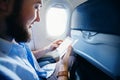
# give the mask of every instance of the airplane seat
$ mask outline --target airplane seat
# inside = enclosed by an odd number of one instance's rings
[[[120,65],[119,61],[120,57],[120,27],[119,29],[120,23],[119,25],[120,17],[120,9],[118,9],[118,7],[120,3],[115,0],[89,0],[81,4],[75,8],[72,15],[71,24],[71,37],[76,40],[77,38],[78,40],[74,46],[73,45],[74,50],[77,55],[77,59],[74,65],[73,66],[74,69],[72,71],[71,75],[75,75],[71,77],[73,78],[71,79],[82,80],[120,80],[120,68],[119,70]],[[74,71],[74,74],[73,72]]]
[[[56,59],[51,56],[46,56],[48,57],[43,57],[37,60],[39,64],[40,67],[42,67],[48,64],[55,63],[56,63]]]
[[[85,67],[88,67],[89,62],[90,64],[95,66],[94,69],[95,67],[102,71],[103,73],[101,74],[101,72],[99,71],[95,74],[94,72],[94,76],[98,74],[99,76],[99,74],[103,75],[102,76],[107,75],[113,78],[119,77],[120,75],[120,71],[119,69],[120,65],[119,61],[120,57],[120,36],[113,35],[100,33],[88,31],[81,31],[75,30],[71,30],[71,37],[75,40],[77,39],[78,40],[74,46],[73,47],[78,59],[76,61],[79,66],[79,68],[83,67],[82,63],[83,65],[84,64],[84,68]],[[85,68],[85,71],[83,71],[85,74],[86,70],[88,71],[90,71],[86,69],[88,68]],[[85,64],[86,63],[87,63],[87,65]],[[84,61],[86,61],[88,62],[86,62]],[[82,62],[85,62],[85,63],[84,63]],[[89,69],[91,69],[90,67]],[[79,72],[78,70],[77,72]],[[104,73],[105,73],[104,75],[103,74]],[[90,73],[89,75],[91,75]],[[104,77],[102,77],[100,77],[102,78]],[[92,80],[94,80],[93,78]],[[104,79],[100,79],[102,80]],[[109,80],[108,78],[107,80]],[[111,78],[110,80],[112,80]]]

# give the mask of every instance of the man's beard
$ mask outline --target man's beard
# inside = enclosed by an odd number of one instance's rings
[[[7,19],[7,35],[15,39],[16,42],[26,42],[30,41],[30,35],[26,25],[25,26],[20,18],[20,15],[19,18],[17,14],[17,16],[10,15]]]

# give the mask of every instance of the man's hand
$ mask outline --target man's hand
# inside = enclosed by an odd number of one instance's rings
[[[73,50],[71,45],[70,45],[67,50],[67,51],[64,56],[60,59],[60,63],[65,66],[68,67],[69,63],[69,59],[71,54],[72,54]]]
[[[66,53],[65,54],[60,60],[58,64],[59,66],[57,76],[58,76],[58,80],[68,80],[69,74],[68,74],[69,60],[70,56],[72,52],[72,46],[69,46]],[[64,71],[65,73],[66,74],[63,73]],[[60,73],[62,74],[59,74]]]
[[[64,41],[62,40],[57,40],[51,43],[51,44],[44,48],[32,51],[34,54],[36,58],[37,59],[38,59],[44,56],[45,54],[54,50]]]
[[[46,47],[47,52],[50,52],[56,49],[63,41],[64,40],[57,40],[51,43],[51,44]]]

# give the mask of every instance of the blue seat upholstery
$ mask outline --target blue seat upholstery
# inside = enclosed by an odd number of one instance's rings
[[[120,77],[120,68],[119,70],[120,64],[119,62],[120,58],[120,8],[119,10],[120,3],[116,0],[89,0],[81,4],[75,8],[72,15],[71,26],[71,37],[74,39],[78,39],[77,43],[74,45],[74,49],[76,53],[80,56],[81,56],[87,60],[95,66],[113,78],[118,77]]]
[[[116,77],[120,76],[120,68],[119,70],[120,65],[119,61],[120,57],[120,38],[119,36],[111,35],[107,34],[99,33],[91,37],[87,36],[85,37],[84,33],[85,34],[86,32],[86,34],[90,32],[88,31],[84,32],[83,34],[81,31],[73,30],[71,32],[71,37],[76,40],[77,38],[78,40],[74,46],[73,46],[76,53],[80,56],[81,56],[87,60],[95,66],[110,76],[114,78],[115,77]]]

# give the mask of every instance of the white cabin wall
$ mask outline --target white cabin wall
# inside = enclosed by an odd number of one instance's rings
[[[67,0],[72,7],[73,9],[78,6],[78,5],[87,1],[88,0]]]

